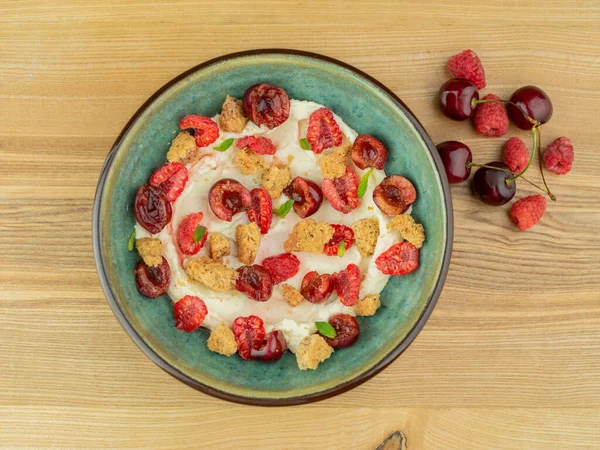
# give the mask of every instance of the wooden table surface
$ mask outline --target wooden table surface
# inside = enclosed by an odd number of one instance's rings
[[[293,2],[273,0],[250,3],[242,1],[20,1],[0,1],[0,446],[7,448],[37,447],[86,448],[121,447],[323,449],[374,449],[392,430],[404,430],[410,449],[600,449],[600,6],[594,1],[535,1],[391,2],[343,1]],[[541,86],[554,102],[554,117],[542,130],[542,145],[564,134],[574,141],[576,157],[572,173],[561,177],[549,174],[547,178],[558,199],[535,228],[521,234],[510,225],[506,208],[492,208],[476,203],[467,185],[452,187],[456,227],[453,258],[445,288],[429,322],[410,348],[381,374],[348,393],[304,407],[260,408],[227,403],[192,390],[160,370],[133,344],[115,319],[99,286],[92,255],[91,232],[92,203],[98,174],[113,141],[134,111],[158,88],[181,72],[205,60],[236,50],[285,47],[322,53],[353,65],[385,83],[413,109],[435,142],[453,139],[468,143],[479,163],[499,158],[503,140],[478,137],[470,124],[445,120],[434,104],[438,87],[449,77],[444,68],[447,57],[467,47],[476,50],[485,64],[489,87],[485,90],[505,97],[525,83]],[[529,135],[511,126],[508,136],[519,135],[529,144]],[[521,182],[517,198],[535,192]],[[536,167],[527,176],[541,180]]]

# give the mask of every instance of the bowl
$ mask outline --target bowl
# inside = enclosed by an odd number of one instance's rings
[[[111,307],[124,329],[145,354],[160,367],[189,386],[223,399],[255,405],[285,405],[305,403],[340,393],[368,379],[394,360],[415,338],[429,317],[439,296],[447,273],[452,246],[453,222],[450,192],[441,161],[431,140],[417,119],[397,96],[378,81],[349,65],[321,55],[292,50],[257,50],[222,56],[199,65],[177,77],[157,91],[135,114],[118,137],[104,164],[97,187],[93,219],[93,245],[100,282]],[[127,242],[134,225],[132,206],[136,191],[163,162],[171,141],[178,131],[178,122],[186,114],[194,113],[212,116],[218,112],[227,94],[241,98],[246,88],[261,81],[283,87],[291,98],[316,101],[330,108],[359,133],[376,135],[388,148],[387,174],[398,173],[411,179],[419,195],[412,209],[413,217],[426,228],[426,240],[420,252],[420,269],[405,276],[392,277],[381,294],[381,307],[375,316],[358,318],[361,329],[360,338],[354,346],[338,350],[315,371],[299,371],[293,354],[287,353],[277,363],[267,364],[257,361],[244,361],[236,355],[228,358],[209,351],[206,344],[208,333],[202,330],[187,334],[175,329],[170,298],[164,296],[151,300],[140,295],[135,286],[133,270],[140,257],[127,249]]]

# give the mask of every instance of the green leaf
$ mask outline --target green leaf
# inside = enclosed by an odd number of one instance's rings
[[[194,233],[193,238],[194,242],[197,243],[201,241],[204,236],[206,232],[206,228],[203,226],[201,225],[197,227]]]
[[[230,148],[234,141],[234,138],[229,138],[225,140],[218,145],[214,147],[214,150],[221,152],[223,152]]]
[[[300,147],[304,150],[311,150],[312,148],[311,144],[309,142],[306,138],[302,138],[299,142],[300,142]]]
[[[344,255],[346,248],[346,246],[345,241],[342,240],[339,245],[338,247],[337,254],[340,257]]]
[[[372,173],[373,169],[371,168],[363,175],[359,183],[358,190],[358,198],[362,198],[365,194],[367,189],[368,183],[368,179]]]
[[[134,250],[135,246],[136,239],[136,235],[135,230],[134,230],[129,237],[127,247],[130,252]]]
[[[319,333],[324,336],[330,338],[335,338],[337,335],[336,331],[333,327],[329,322],[315,322],[315,324]]]
[[[273,210],[273,213],[277,215],[278,217],[283,218],[289,213],[294,203],[294,200],[290,199],[281,205],[277,208]]]

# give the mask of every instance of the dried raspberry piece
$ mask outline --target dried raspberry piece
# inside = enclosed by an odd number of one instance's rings
[[[346,168],[346,172],[344,176],[331,179],[327,178],[324,178],[322,184],[322,189],[323,193],[327,198],[333,208],[346,214],[357,208],[359,203],[358,194],[358,188],[359,180],[357,176],[350,168]]]
[[[273,256],[263,259],[262,265],[270,272],[274,284],[278,284],[294,276],[298,273],[300,265],[299,259],[293,253],[286,253],[275,256]]]
[[[207,308],[204,301],[198,297],[189,295],[186,295],[174,304],[174,311],[175,327],[178,329],[189,333],[197,329],[203,322],[208,312]]]
[[[262,266],[256,264],[251,266],[242,266],[237,269],[237,277],[235,286],[237,290],[252,299],[261,302],[269,300],[272,294],[273,282],[270,272]]]
[[[329,322],[336,331],[336,337],[334,338],[323,337],[332,348],[345,348],[354,344],[357,340],[359,336],[359,326],[355,317],[347,314],[337,314],[330,317]]]
[[[331,275],[327,274],[320,275],[315,271],[311,271],[306,274],[302,280],[300,292],[301,292],[302,296],[312,303],[321,303],[327,300],[333,291],[334,287],[332,282]]]
[[[208,117],[196,115],[187,115],[179,122],[179,127],[181,130],[192,129],[197,147],[205,147],[215,142],[219,136],[219,128],[216,122]]]
[[[244,110],[248,118],[260,126],[265,124],[270,130],[284,123],[288,119],[290,112],[290,103],[288,95],[282,88],[264,83],[255,85],[247,89],[244,95],[243,102]]]
[[[150,178],[149,183],[151,185],[159,188],[163,191],[170,202],[174,202],[182,192],[188,180],[188,172],[185,166],[177,162],[167,163],[155,171]]]
[[[272,200],[267,190],[263,188],[256,188],[250,191],[251,200],[251,204],[247,212],[249,220],[256,223],[260,230],[261,234],[265,234],[269,231],[272,221],[273,211]]]
[[[153,234],[159,233],[171,220],[172,216],[172,207],[162,189],[146,184],[140,187],[136,194],[134,202],[134,214],[137,221],[143,228]]]
[[[194,235],[203,218],[203,213],[199,212],[190,214],[183,219],[180,224],[177,231],[177,241],[179,248],[184,255],[195,255],[202,249],[208,237],[208,233],[205,230],[203,237],[197,242],[194,241]]]
[[[349,249],[353,244],[355,242],[353,229],[344,225],[335,224],[331,224],[335,231],[332,237],[328,243],[324,247],[324,254],[331,256],[337,256],[340,243],[344,241],[345,245],[345,249]]]
[[[414,201],[415,203],[417,195],[414,185],[407,179],[399,175],[392,175],[385,178],[373,191],[373,197],[374,201],[381,211],[390,216],[401,214],[405,212]]]
[[[209,192],[209,204],[213,212],[219,219],[231,222],[234,215],[246,210],[251,206],[251,196],[247,189],[239,182],[233,179],[227,179],[218,180],[211,188]]]
[[[141,261],[135,266],[135,280],[138,291],[144,296],[150,298],[155,298],[166,293],[168,289],[170,281],[170,266],[166,259],[163,257],[161,263],[155,267],[148,266],[145,262]]]
[[[355,165],[361,169],[365,169],[371,167],[381,170],[383,170],[387,157],[387,151],[383,143],[373,136],[366,134],[360,134],[354,141],[352,149],[352,159]]]
[[[449,72],[456,78],[461,78],[466,79],[474,83],[477,89],[482,89],[486,86],[485,73],[480,58],[471,50],[468,49],[450,58],[447,64]]]
[[[398,276],[407,274],[417,269],[419,265],[419,251],[414,245],[408,242],[402,242],[393,245],[376,259],[376,266],[381,272],[387,275],[394,275]]]
[[[265,333],[264,322],[257,316],[252,315],[245,317],[239,317],[234,320],[232,328],[238,347],[238,352],[241,357],[248,361],[251,357],[252,350],[258,350],[262,348],[265,342]]]
[[[510,212],[510,220],[516,225],[520,231],[526,230],[536,224],[541,218],[546,211],[547,201],[543,195],[535,194],[521,199],[514,203]]]
[[[325,149],[342,145],[342,133],[339,126],[335,120],[332,112],[326,108],[319,108],[310,115],[306,139],[308,140],[314,153],[319,154]]]
[[[477,107],[475,114],[474,121],[476,131],[481,134],[490,137],[498,137],[504,135],[508,130],[509,120],[506,108],[501,102],[490,102],[488,103],[480,103]],[[500,97],[493,94],[488,94],[481,100],[500,100]]]
[[[360,271],[357,265],[353,264],[349,264],[345,269],[333,274],[332,276],[334,288],[342,304],[349,306],[353,306],[359,299],[359,295],[361,279]]]
[[[251,359],[259,359],[264,362],[274,362],[280,359],[287,348],[287,344],[283,333],[277,330],[274,330],[266,335],[265,343],[260,350],[251,349]]]
[[[523,171],[529,162],[530,156],[525,143],[519,137],[513,137],[505,142],[503,149],[503,161],[511,171],[517,174]]]
[[[248,136],[241,138],[237,141],[236,145],[238,149],[247,148],[260,155],[272,155],[276,153],[277,149],[275,145],[272,140],[266,137],[260,136]]]
[[[543,154],[543,160],[547,169],[556,174],[566,174],[571,170],[574,157],[574,152],[573,145],[570,139],[566,137],[560,137],[547,146]]]

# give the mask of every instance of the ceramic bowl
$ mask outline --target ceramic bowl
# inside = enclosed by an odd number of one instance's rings
[[[123,327],[134,341],[158,366],[185,383],[206,393],[225,399],[249,404],[276,405],[304,403],[342,392],[368,379],[394,360],[414,339],[432,312],[446,277],[452,245],[452,211],[450,194],[443,167],[433,144],[420,123],[396,95],[376,80],[349,65],[320,55],[288,50],[259,50],[228,55],[203,63],[174,79],[158,91],[142,106],[125,127],[108,156],[100,176],[96,194],[93,222],[93,244],[100,281],[110,305]],[[400,174],[410,179],[416,187],[418,195],[412,214],[425,227],[427,237],[420,253],[420,268],[409,275],[391,278],[381,295],[382,306],[375,316],[359,318],[361,337],[353,347],[338,350],[315,371],[299,371],[293,354],[286,353],[281,360],[273,364],[242,360],[236,355],[228,358],[209,351],[206,344],[208,334],[203,331],[184,333],[175,329],[171,302],[167,296],[152,300],[142,297],[136,290],[133,271],[139,257],[136,252],[127,252],[127,242],[135,221],[132,209],[135,192],[163,162],[171,141],[178,131],[178,122],[186,114],[195,113],[211,116],[218,112],[227,94],[241,98],[246,88],[261,81],[283,87],[291,98],[313,100],[333,110],[358,132],[376,135],[388,148],[387,174]]]

